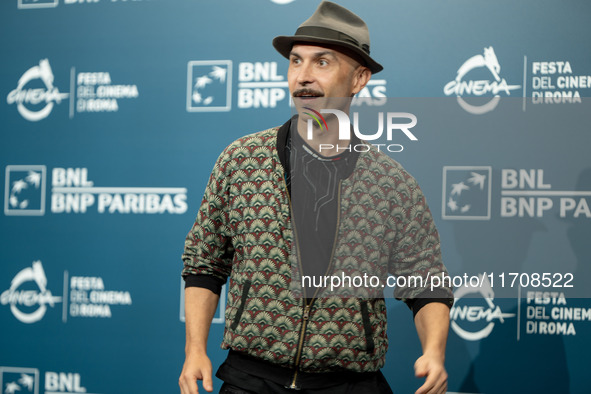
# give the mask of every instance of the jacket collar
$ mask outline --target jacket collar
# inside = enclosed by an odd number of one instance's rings
[[[295,119],[297,115],[293,115],[295,116],[291,118],[278,129],[277,136],[276,147],[280,162],[285,171],[289,173],[289,158],[286,149],[290,135],[289,130],[290,132],[291,122]]]

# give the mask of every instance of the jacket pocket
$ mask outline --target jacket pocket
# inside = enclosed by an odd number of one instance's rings
[[[249,290],[251,286],[251,282],[250,280],[246,280],[243,287],[243,291],[241,297],[240,304],[237,310],[236,314],[230,327],[234,331],[238,325],[244,310],[246,303]]]
[[[369,353],[373,353],[375,346],[372,327],[370,321],[368,306],[368,300],[360,300],[360,307],[361,311],[364,330],[366,342],[366,351]]]

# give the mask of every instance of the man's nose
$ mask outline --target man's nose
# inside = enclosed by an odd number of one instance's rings
[[[299,67],[298,71],[297,80],[296,78],[297,83],[303,85],[307,85],[313,82],[314,82],[314,78],[313,73],[312,66],[309,62],[305,62]]]

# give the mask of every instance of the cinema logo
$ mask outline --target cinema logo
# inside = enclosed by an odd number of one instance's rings
[[[20,78],[15,89],[10,92],[7,97],[7,103],[10,105],[15,104],[18,111],[24,119],[34,122],[41,120],[49,116],[53,109],[55,104],[59,104],[64,100],[69,98],[69,93],[61,93],[58,88],[54,85],[54,76],[48,59],[41,59],[39,64],[28,69]]]
[[[365,152],[375,149],[379,151],[398,152],[402,152],[404,148],[402,144],[393,144],[375,143],[371,144],[363,143],[353,145],[349,143],[352,137],[351,128],[356,136],[363,141],[375,141],[384,137],[384,133],[388,142],[393,141],[395,132],[402,132],[410,141],[418,141],[417,137],[409,130],[417,125],[417,118],[414,114],[405,112],[381,112],[377,113],[378,130],[372,134],[363,134],[360,130],[360,116],[359,112],[352,112],[353,121],[351,122],[349,115],[340,110],[332,109],[323,109],[317,111],[309,107],[302,107],[302,114],[308,116],[307,123],[307,133],[306,138],[311,141],[314,137],[315,129],[321,132],[325,132],[329,131],[327,122],[323,114],[328,114],[336,117],[338,124],[338,139],[347,142],[343,145],[335,144],[319,144],[319,152],[333,150],[339,152],[345,150],[359,152]],[[395,121],[403,118],[406,122]],[[384,123],[386,123],[385,132],[384,129]]]
[[[463,339],[471,341],[475,341],[483,339],[489,336],[493,330],[496,323],[504,323],[506,319],[515,317],[514,313],[504,313],[499,306],[494,304],[494,292],[490,283],[486,275],[482,274],[479,286],[473,287],[467,284],[456,289],[454,293],[454,305],[450,311],[451,327],[454,332]],[[476,294],[471,298],[466,298],[470,294]]]
[[[70,317],[108,318],[112,318],[112,306],[132,306],[132,298],[129,291],[113,290],[107,290],[102,277],[72,276],[69,278],[70,290],[69,297],[65,297],[69,300],[69,306],[68,308]],[[66,270],[64,277],[67,284],[69,274]],[[65,314],[62,319],[68,319]]]
[[[119,109],[119,103],[121,99],[134,99],[140,96],[136,84],[113,84],[110,72],[78,72],[76,79],[76,112],[117,112]]]
[[[54,75],[48,59],[42,59],[37,66],[32,67],[23,74],[17,83],[17,87],[8,94],[6,102],[10,105],[15,104],[20,115],[28,121],[35,122],[46,118],[50,115],[56,104],[61,104],[64,99],[70,99],[69,112],[69,117],[73,118],[75,113],[98,112],[119,112],[121,99],[134,99],[139,97],[138,87],[134,84],[124,84],[114,83],[110,73],[106,71],[100,72],[84,72],[76,73],[75,67],[71,67],[70,76],[71,84],[69,93],[61,93],[54,83]]]
[[[494,110],[500,101],[500,92],[509,96],[511,91],[521,88],[521,85],[509,85],[504,78],[499,75],[501,67],[492,46],[484,48],[483,54],[478,54],[466,60],[458,70],[455,79],[447,83],[444,88],[444,94],[447,96],[456,96],[459,105],[468,112],[474,114],[483,114]],[[480,101],[478,105],[469,103],[463,98],[467,96],[478,97],[493,97],[485,102]],[[482,75],[482,72],[490,74],[493,78],[481,79],[473,79],[467,77],[473,73]]]
[[[113,309],[132,305],[132,297],[130,292],[126,290],[113,290],[105,286],[105,280],[99,276],[86,276],[70,275],[68,271],[63,271],[63,296],[54,296],[48,286],[48,279],[41,261],[34,261],[31,267],[26,267],[16,274],[12,280],[9,288],[0,294],[0,305],[7,305],[16,319],[23,323],[29,324],[38,322],[42,320],[50,308],[54,308],[58,303],[62,303],[62,323],[67,323],[68,317],[77,318],[112,318]]]
[[[87,213],[92,207],[100,214],[184,214],[187,210],[187,189],[171,187],[96,187],[93,181],[88,178],[88,168],[53,168],[51,172],[51,197],[50,210],[54,214]],[[43,215],[45,211],[45,174],[46,170],[45,166],[33,165],[28,165],[6,166],[5,202],[5,215],[19,216],[32,215]]]
[[[581,89],[587,89],[591,88],[591,75],[577,75],[573,73],[573,69],[570,61],[536,61],[532,62],[531,70],[532,74],[532,91],[531,95],[533,104],[581,103]]]
[[[40,321],[46,314],[48,306],[52,308],[58,303],[62,302],[62,297],[53,296],[51,292],[47,287],[48,281],[44,270],[41,261],[34,261],[31,267],[25,268],[16,274],[12,280],[9,288],[0,294],[0,305],[10,305],[10,309],[15,318],[24,323],[30,324]]]

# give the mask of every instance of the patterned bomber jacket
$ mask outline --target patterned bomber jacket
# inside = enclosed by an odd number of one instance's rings
[[[186,238],[183,275],[209,275],[225,281],[230,277],[222,348],[229,348],[286,367],[309,372],[344,370],[359,372],[376,371],[384,365],[387,348],[386,307],[383,296],[372,298],[319,293],[310,306],[299,295],[299,266],[295,253],[291,253],[295,241],[290,212],[290,197],[285,182],[284,153],[288,124],[240,138],[227,147],[218,158],[211,175],[194,225]],[[424,197],[415,180],[394,160],[376,150],[360,153],[353,174],[340,183],[340,214],[331,264],[333,275],[362,275],[366,271],[386,277],[389,273],[400,277],[418,275],[424,278],[443,275],[446,271],[441,261],[439,237]],[[425,282],[423,287],[397,286],[394,294],[398,299],[407,300],[427,295],[429,285]],[[454,299],[450,288],[439,288],[434,296]]]

